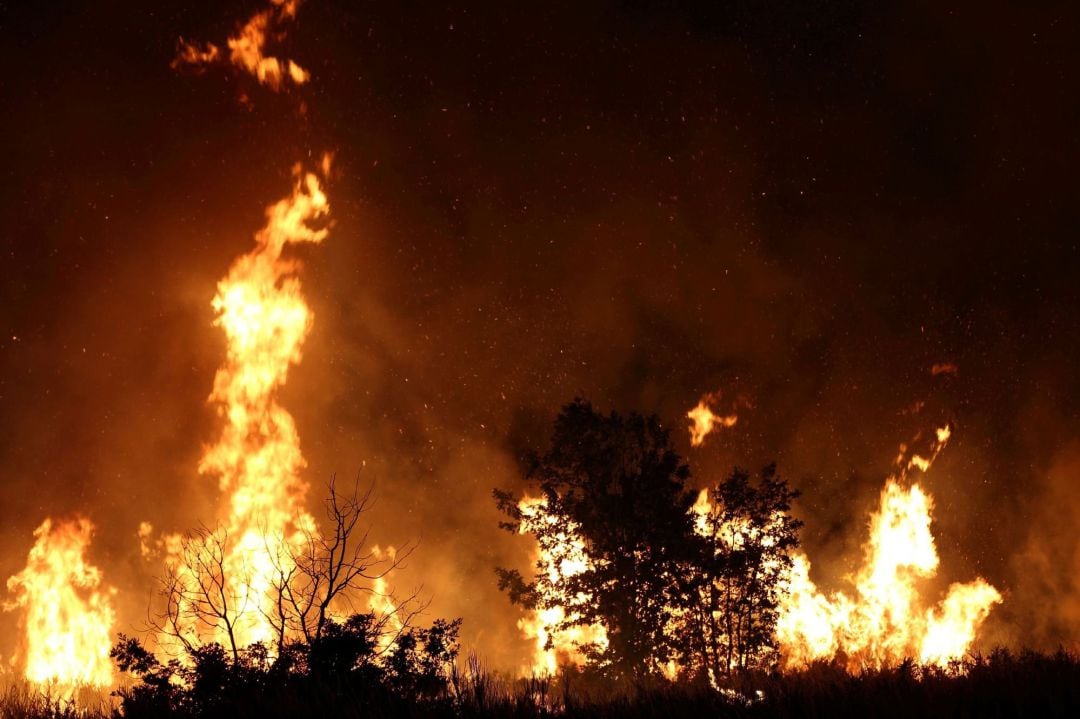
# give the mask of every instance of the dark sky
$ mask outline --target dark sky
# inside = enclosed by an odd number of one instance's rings
[[[233,257],[249,250],[265,206],[288,192],[291,165],[335,151],[338,171],[328,189],[335,225],[324,246],[303,248],[303,284],[315,314],[315,327],[282,401],[297,418],[312,483],[358,472],[378,483],[373,536],[379,543],[421,542],[403,585],[423,583],[437,613],[465,616],[465,638],[498,663],[521,659],[513,610],[495,588],[493,566],[527,560],[528,544],[497,530],[491,488],[521,489],[516,458],[543,441],[557,407],[581,393],[601,407],[660,413],[672,427],[702,486],[737,465],[757,467],[771,460],[803,491],[804,540],[821,584],[833,588],[858,559],[867,517],[899,443],[948,419],[955,437],[925,482],[935,498],[942,585],[983,574],[1007,595],[988,631],[1009,641],[1051,644],[1080,637],[1080,381],[1077,129],[1080,125],[1080,59],[1074,3],[680,2],[440,3],[307,1],[276,50],[312,71],[309,85],[277,95],[222,67],[199,74],[170,69],[178,37],[221,41],[262,3],[0,2],[0,570],[4,578],[22,567],[34,528],[46,517],[85,513],[99,526],[93,556],[120,590],[127,624],[141,618],[150,589],[134,537],[139,520],[177,531],[214,515],[217,486],[194,467],[219,427],[206,399],[225,348],[208,303]],[[691,451],[682,418],[703,392],[750,399],[736,427]],[[957,375],[931,376],[937,362],[956,363]]]

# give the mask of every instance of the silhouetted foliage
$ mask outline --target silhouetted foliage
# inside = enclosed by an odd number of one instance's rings
[[[166,662],[147,650],[138,640],[121,635],[111,654],[121,669],[139,681],[119,691],[124,716],[237,717],[262,706],[258,716],[291,716],[297,712],[272,701],[273,696],[305,697],[337,707],[362,699],[385,707],[403,702],[437,703],[446,699],[451,668],[457,655],[460,621],[437,620],[424,629],[414,623],[423,606],[414,595],[398,601],[378,581],[400,565],[414,545],[407,545],[404,551],[386,554],[366,548],[367,531],[361,520],[369,505],[371,491],[340,493],[334,479],[330,479],[323,532],[308,527],[287,542],[275,536],[265,537],[273,570],[265,607],[250,598],[249,578],[229,576],[235,570],[227,560],[232,540],[224,529],[199,529],[182,540],[179,555],[167,558],[160,594],[164,608],[150,620],[160,650],[180,653]],[[264,618],[273,630],[269,644],[241,645],[235,628],[252,616]],[[350,609],[375,594],[382,610],[363,614]]]
[[[309,679],[304,682],[280,681],[271,674],[262,694],[222,703],[220,716],[274,718],[415,719],[541,719],[555,716],[567,719],[661,719],[710,717],[752,719],[811,719],[947,717],[1071,719],[1080,715],[1080,658],[1066,651],[1047,654],[998,650],[988,655],[970,657],[946,669],[920,667],[912,663],[851,675],[837,664],[819,663],[800,671],[781,674],[750,672],[714,691],[700,684],[676,684],[611,692],[592,691],[582,684],[581,672],[572,668],[557,677],[513,680],[484,669],[475,657],[451,672],[445,698],[434,701],[414,701],[388,693],[351,691],[346,685]],[[0,692],[0,717],[16,719],[107,719],[111,710],[95,699],[78,703],[50,696],[48,691],[15,684]],[[125,703],[113,717],[170,717],[191,716],[177,711]]]
[[[601,623],[607,630],[608,647],[582,647],[591,660],[613,677],[638,678],[659,673],[660,667],[679,653],[678,640],[667,632],[680,597],[672,580],[693,557],[693,547],[686,541],[693,533],[689,512],[694,496],[684,485],[691,472],[671,446],[669,432],[656,416],[601,414],[581,398],[565,406],[555,422],[550,450],[532,458],[528,478],[538,484],[547,521],[527,521],[515,497],[496,490],[498,507],[512,520],[502,526],[516,532],[526,520],[526,530],[535,536],[542,548],[556,555],[564,549],[567,535],[579,536],[590,565],[582,572],[552,582],[542,569],[529,581],[513,570],[499,570],[500,585],[514,601],[544,609],[557,605],[570,608],[560,628]]]
[[[410,543],[388,557],[367,547],[367,527],[360,522],[372,501],[372,487],[362,491],[358,481],[347,492],[340,492],[336,476],[331,476],[324,505],[323,532],[302,526],[289,541],[273,535],[264,536],[266,555],[274,567],[270,577],[273,611],[266,611],[253,600],[248,577],[229,575],[237,569],[226,561],[237,540],[223,527],[199,527],[181,538],[178,554],[169,558],[159,579],[160,610],[150,616],[150,628],[156,635],[168,637],[189,653],[198,649],[204,636],[218,636],[236,663],[243,649],[236,630],[254,613],[265,619],[274,633],[274,654],[282,654],[287,643],[299,637],[309,644],[318,640],[328,625],[333,607],[352,606],[359,595],[375,593],[371,585],[403,564],[416,546]],[[414,595],[395,602],[395,610],[381,617],[384,624],[408,625],[410,617],[422,609]]]
[[[357,613],[342,623],[328,619],[321,636],[309,643],[303,640],[289,644],[286,651],[273,658],[261,644],[249,646],[236,655],[215,642],[187,650],[184,656],[163,663],[136,640],[122,635],[111,653],[121,670],[134,676],[139,682],[118,692],[123,716],[132,718],[153,717],[185,717],[207,719],[247,715],[268,716],[292,716],[298,699],[313,697],[322,705],[336,707],[373,705],[385,710],[398,706],[402,712],[417,705],[439,705],[451,702],[449,678],[459,650],[459,621],[436,620],[427,628],[408,627],[397,634],[393,645],[381,651],[375,616]],[[279,695],[290,698],[285,705],[274,701]]]
[[[769,465],[762,470],[759,481],[753,482],[746,471],[736,468],[726,480],[708,492],[709,506],[695,509],[697,533],[703,540],[699,566],[686,575],[693,593],[693,611],[687,614],[684,626],[699,655],[693,666],[704,667],[713,680],[732,672],[773,665],[775,661],[775,628],[785,579],[792,566],[791,552],[799,546],[798,532],[803,523],[790,515],[791,503],[799,496],[777,475],[775,465]]]
[[[501,527],[534,536],[549,563],[575,563],[576,571],[550,573],[542,560],[532,578],[511,569],[496,569],[500,588],[516,603],[541,610],[562,607],[566,614],[553,628],[557,632],[574,626],[600,624],[606,629],[607,646],[588,645],[580,648],[591,666],[610,678],[639,680],[660,675],[675,662],[684,674],[715,678],[769,662],[782,579],[791,566],[789,552],[797,546],[800,523],[788,514],[796,493],[768,466],[757,483],[739,469],[709,493],[711,509],[695,508],[695,494],[685,487],[691,471],[671,446],[670,435],[657,416],[598,414],[587,401],[578,399],[564,407],[555,421],[550,450],[532,458],[527,478],[537,484],[541,496],[524,504],[508,492],[495,490],[497,506],[509,519]]]

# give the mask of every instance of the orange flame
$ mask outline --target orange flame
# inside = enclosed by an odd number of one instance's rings
[[[116,590],[102,585],[102,572],[84,558],[94,526],[86,519],[77,519],[55,524],[48,518],[34,532],[36,541],[29,553],[26,568],[7,580],[7,588],[17,596],[5,609],[23,608],[25,629],[25,678],[34,683],[52,683],[67,690],[83,685],[109,686],[113,678],[113,666],[109,656],[114,615],[111,599]]]
[[[957,364],[950,362],[942,362],[933,364],[930,369],[931,375],[935,376],[942,375],[957,375],[959,370]]]
[[[841,658],[849,669],[883,666],[911,658],[923,663],[944,666],[964,655],[975,638],[978,629],[994,605],[1002,601],[1000,593],[980,577],[966,584],[953,584],[937,607],[927,607],[918,587],[919,581],[935,577],[939,561],[931,529],[932,499],[917,482],[905,488],[902,483],[911,468],[926,472],[950,437],[948,426],[938,429],[929,459],[914,453],[904,465],[905,446],[897,460],[899,476],[888,478],[882,491],[878,510],[872,513],[864,563],[854,578],[855,597],[841,592],[828,596],[819,591],[809,576],[810,562],[804,554],[796,553],[789,581],[789,591],[780,612],[776,634],[789,668],[818,659]]]
[[[538,546],[536,564],[542,574],[538,586],[543,606],[532,610],[518,621],[518,626],[525,636],[534,641],[533,657],[523,673],[537,675],[553,675],[560,665],[574,664],[581,665],[586,661],[581,647],[595,645],[602,651],[608,644],[606,628],[598,624],[558,629],[557,625],[574,613],[574,607],[553,603],[553,589],[564,579],[581,573],[589,567],[584,541],[571,528],[568,533],[559,535],[557,543],[550,547]],[[518,533],[530,533],[530,528],[539,523],[552,523],[556,521],[544,511],[545,499],[525,497],[518,504],[523,519]],[[588,597],[578,596],[574,602],[588,602]]]
[[[396,603],[393,593],[384,575],[373,577],[371,590],[368,600],[368,606],[379,628],[378,649],[380,653],[388,651],[395,645],[397,638],[405,628],[404,607]],[[384,551],[378,544],[372,548],[372,554],[376,561],[387,560],[392,563],[397,559],[397,549],[393,546],[388,546]]]
[[[245,614],[238,625],[241,644],[268,640],[273,634],[264,612],[285,544],[302,541],[303,533],[315,531],[314,518],[303,508],[307,486],[299,474],[305,466],[293,417],[277,403],[276,392],[285,385],[289,367],[301,360],[301,347],[311,327],[312,315],[303,298],[295,261],[281,258],[286,244],[319,243],[327,236],[326,228],[316,229],[309,224],[325,216],[329,210],[328,200],[315,173],[301,173],[298,165],[292,194],[267,208],[267,225],[255,235],[256,249],[236,260],[225,279],[220,282],[213,306],[218,315],[215,324],[226,332],[227,360],[216,375],[210,401],[217,403],[226,424],[217,443],[207,449],[199,465],[200,472],[219,476],[221,490],[229,494],[229,509],[225,529],[230,540],[224,568]]]
[[[706,437],[717,427],[731,428],[738,422],[738,414],[720,415],[714,412],[713,408],[720,398],[720,392],[703,394],[696,407],[687,412],[687,416],[692,422],[689,428],[692,447],[700,447],[704,442]]]
[[[271,0],[271,7],[253,15],[235,36],[228,38],[229,60],[233,65],[256,77],[258,81],[276,91],[280,90],[287,79],[298,85],[303,84],[311,77],[306,70],[293,61],[265,55],[264,51],[267,35],[274,26],[295,17],[300,0]],[[173,67],[184,65],[198,66],[216,63],[222,59],[220,49],[212,43],[208,43],[203,47],[181,40],[178,53],[173,62]]]

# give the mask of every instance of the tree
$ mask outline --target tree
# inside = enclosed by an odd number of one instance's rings
[[[681,639],[668,630],[684,608],[678,582],[679,574],[696,559],[691,512],[693,494],[684,487],[691,473],[671,445],[670,434],[657,416],[599,414],[586,400],[578,399],[565,406],[555,421],[551,445],[546,453],[531,457],[527,479],[538,484],[542,498],[528,504],[506,492],[495,490],[496,503],[510,520],[501,525],[512,532],[524,531],[535,536],[547,558],[538,564],[536,576],[528,580],[515,570],[499,569],[500,587],[509,593],[511,600],[532,608],[566,610],[554,631],[600,623],[606,630],[607,645],[581,647],[593,664],[611,677],[636,679],[659,674],[667,663],[681,654]],[[578,562],[574,572],[548,572],[552,563],[565,566],[565,561]]]
[[[178,552],[166,564],[159,591],[163,606],[161,612],[151,618],[151,630],[161,638],[178,642],[185,652],[191,653],[201,645],[201,637],[212,635],[223,643],[235,661],[239,661],[239,655],[242,648],[237,629],[242,619],[248,612],[249,595],[230,581],[226,567],[230,536],[224,528],[212,529],[202,526],[181,538]]]
[[[696,596],[695,608],[688,616],[700,654],[697,664],[706,668],[711,679],[769,663],[775,652],[775,627],[785,582],[792,565],[791,553],[799,546],[798,532],[803,523],[790,515],[791,504],[800,495],[777,475],[775,464],[762,469],[760,480],[754,484],[746,471],[736,468],[726,480],[701,497],[694,507],[697,534],[703,538],[699,568],[691,572],[692,581],[688,585]]]
[[[368,529],[360,525],[360,518],[368,511],[372,487],[361,492],[357,482],[349,494],[339,493],[335,477],[331,477],[324,506],[326,534],[304,529],[301,540],[283,544],[277,551],[267,553],[274,559],[275,577],[273,591],[276,601],[268,619],[277,634],[279,650],[290,637],[301,637],[309,644],[321,638],[335,609],[356,612],[355,597],[377,591],[371,586],[401,566],[415,548],[413,543],[390,555],[379,553],[367,547]],[[414,594],[396,603],[390,601],[393,610],[382,615],[380,624],[372,629],[381,632],[404,629],[423,607]]]
[[[602,638],[578,648],[588,663],[610,677],[639,679],[663,673],[712,679],[767,665],[775,655],[775,623],[801,525],[789,512],[798,495],[769,465],[756,482],[738,467],[719,485],[697,496],[685,489],[691,472],[671,446],[670,437],[656,416],[600,414],[579,398],[564,408],[555,420],[550,449],[532,457],[525,477],[536,484],[540,496],[521,498],[496,489],[496,503],[509,520],[501,524],[506,530],[533,535],[540,549],[535,573],[528,579],[516,570],[497,568],[500,588],[516,603],[545,614],[550,649],[556,637],[574,627],[602,627]]]
[[[415,545],[390,553],[367,547],[363,516],[369,508],[370,491],[341,494],[332,478],[325,506],[324,532],[304,531],[286,541],[268,535],[265,541],[270,570],[258,576],[271,578],[264,590],[254,591],[247,565],[229,561],[232,537],[223,529],[199,528],[171,547],[161,585],[162,610],[150,620],[159,648],[171,642],[174,656],[167,662],[151,653],[136,639],[122,636],[111,654],[121,668],[141,681],[120,691],[124,717],[211,717],[244,715],[288,715],[288,709],[274,703],[274,695],[302,703],[314,695],[352,712],[358,695],[383,706],[375,714],[400,715],[416,701],[439,702],[449,696],[448,681],[458,652],[460,620],[435,619],[427,628],[413,624],[425,606],[414,594],[399,601],[384,586],[383,579],[409,556]],[[244,644],[243,636],[255,620],[273,629],[273,641]],[[371,612],[358,609],[360,598],[368,599]]]
[[[358,597],[374,595],[381,580],[404,563],[415,547],[411,544],[389,556],[367,547],[367,531],[360,521],[368,509],[372,489],[361,492],[356,484],[348,494],[340,492],[333,476],[328,484],[323,532],[306,528],[288,540],[266,532],[263,556],[270,565],[266,590],[253,590],[251,569],[231,562],[232,539],[226,529],[201,527],[180,538],[179,545],[167,559],[159,590],[161,610],[151,617],[150,628],[161,639],[174,642],[188,654],[208,643],[221,643],[236,662],[246,648],[243,637],[253,624],[265,622],[274,632],[273,649],[278,656],[296,639],[311,644],[321,637],[332,618],[356,614]],[[394,637],[384,635],[403,631],[422,608],[414,594],[399,601],[385,596],[380,604],[389,610],[382,611],[373,630],[380,633],[383,648],[393,643]]]
[[[399,633],[392,649],[379,655],[373,613],[355,614],[342,623],[329,619],[320,638],[309,643],[299,640],[290,644],[285,653],[272,662],[264,651],[245,651],[235,657],[217,642],[196,646],[182,658],[163,662],[134,639],[121,635],[111,654],[122,671],[132,674],[138,681],[118,688],[120,715],[129,719],[211,719],[240,716],[384,716],[429,715],[417,705],[433,706],[432,716],[447,715],[443,708],[452,698],[450,680],[459,649],[459,621],[434,620],[429,628],[409,627]]]

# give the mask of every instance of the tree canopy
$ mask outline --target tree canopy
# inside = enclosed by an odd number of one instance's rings
[[[787,513],[796,495],[770,465],[755,484],[742,469],[703,494],[688,488],[691,473],[657,415],[598,413],[589,402],[578,398],[564,407],[555,420],[549,449],[531,456],[525,476],[538,495],[521,497],[496,489],[495,500],[508,519],[502,527],[535,537],[540,551],[535,573],[530,578],[513,569],[498,568],[499,583],[513,601],[533,610],[560,610],[549,631],[549,643],[559,633],[580,626],[602,626],[602,642],[595,638],[578,648],[589,664],[611,677],[631,679],[683,672],[713,677],[768,660],[778,595],[797,541],[798,522]]]

